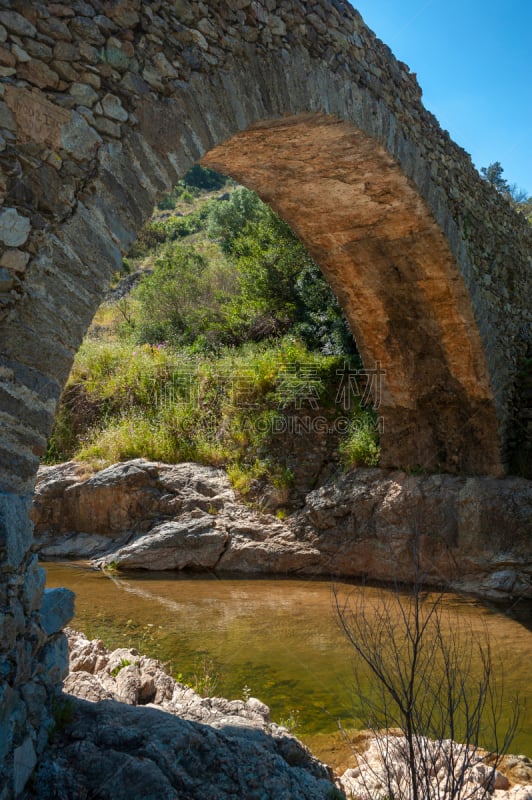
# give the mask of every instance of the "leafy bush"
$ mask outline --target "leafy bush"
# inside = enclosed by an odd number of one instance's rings
[[[219,241],[222,251],[228,254],[232,252],[235,240],[247,229],[251,228],[257,223],[264,218],[267,212],[267,208],[255,193],[243,187],[239,187],[231,195],[227,201],[221,201],[211,206],[207,226],[207,232],[210,237]]]
[[[245,337],[249,340],[258,340],[291,332],[301,338],[310,349],[319,349],[328,354],[345,354],[355,359],[357,351],[354,340],[336,299],[319,268],[286,223],[281,219],[252,192],[243,188],[234,191],[229,200],[211,205],[207,225],[207,234],[219,240],[221,248],[230,258],[237,270],[239,291],[234,297],[231,305],[233,316],[240,320],[240,329],[246,331]]]
[[[175,209],[176,205],[176,199],[171,193],[164,196],[157,204],[157,208],[160,210],[171,210]]]
[[[207,345],[230,343],[233,337],[224,309],[225,299],[234,279],[224,260],[208,260],[196,249],[169,242],[156,260],[154,272],[141,282],[133,294],[139,305],[135,338],[140,343],[158,344],[164,342],[171,342],[176,345],[190,345],[203,342]]]

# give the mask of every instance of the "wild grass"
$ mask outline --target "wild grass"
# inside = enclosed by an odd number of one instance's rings
[[[347,433],[340,443],[339,448],[341,459],[345,467],[349,469],[362,466],[374,467],[378,465],[380,452],[378,427],[376,417],[371,411],[359,409],[352,419],[350,427]]]
[[[274,424],[286,414],[303,413],[309,400],[331,410],[332,415],[343,410],[334,408],[337,374],[343,363],[341,357],[309,352],[302,343],[290,337],[271,343],[249,343],[237,349],[225,348],[216,356],[187,349],[177,350],[167,346],[138,345],[124,340],[86,339],[80,349],[66,387],[45,461],[52,463],[73,458],[96,468],[137,457],[171,463],[190,461],[227,468],[235,489],[245,497],[254,480],[267,479],[280,494],[289,489],[294,476],[284,463],[272,459],[268,454]],[[358,416],[341,449],[346,464],[376,463],[378,452],[374,429],[367,413]]]

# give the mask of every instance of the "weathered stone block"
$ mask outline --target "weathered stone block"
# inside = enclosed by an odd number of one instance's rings
[[[22,600],[26,613],[30,613],[39,609],[43,598],[46,578],[45,572],[38,564],[37,556],[33,556],[29,566],[26,572],[25,580],[23,589]]]
[[[30,257],[30,253],[17,249],[11,249],[6,251],[5,251],[0,259],[0,266],[4,267],[9,270],[18,273],[24,273]]]
[[[31,228],[30,220],[26,217],[18,213],[15,208],[6,208],[0,212],[0,240],[9,247],[18,247],[24,244],[28,238]]]
[[[42,650],[39,656],[39,666],[38,670],[40,679],[48,686],[53,687],[58,687],[61,683],[68,673],[68,643],[65,635],[61,633],[55,635]]]
[[[28,711],[28,716],[32,724],[37,725],[42,717],[47,697],[46,689],[41,685],[33,682],[27,684],[22,688],[21,692]]]
[[[12,614],[0,613],[0,652],[6,652],[10,650],[14,647],[16,639],[16,631],[15,624]]]
[[[92,128],[88,124],[82,115],[76,112],[72,112],[71,118],[67,124],[65,124],[61,132],[61,144],[64,149],[76,159],[82,161],[87,160],[94,156],[95,152],[102,142],[101,136]]]
[[[0,267],[0,292],[5,293],[9,292],[14,286],[14,279],[7,269]]]
[[[74,604],[75,596],[73,592],[64,588],[45,589],[41,608],[42,626],[46,633],[50,635],[57,633],[71,620],[74,615]]]
[[[0,493],[0,547],[5,553],[5,565],[10,569],[15,569],[21,565],[30,546],[32,534],[32,525],[28,518],[32,500],[31,496],[24,496],[8,493]]]
[[[2,11],[0,14],[0,21],[7,30],[19,36],[35,37],[37,32],[34,26],[30,21],[20,14],[14,11]]]
[[[70,87],[69,92],[77,101],[81,105],[86,106],[90,108],[97,102],[99,97],[96,91],[90,86],[84,83],[76,82]]]
[[[112,94],[108,93],[101,100],[104,114],[114,120],[121,122],[125,122],[128,118],[128,114],[122,106],[120,99]]]
[[[41,88],[49,88],[53,89],[58,87],[59,81],[59,75],[47,65],[43,62],[36,59],[31,59],[30,61],[20,64],[17,70],[19,77]]]
[[[26,719],[26,708],[20,696],[19,692],[13,689],[9,685],[0,686],[0,733],[0,766],[2,763],[3,759],[10,751],[14,737],[22,728]]]

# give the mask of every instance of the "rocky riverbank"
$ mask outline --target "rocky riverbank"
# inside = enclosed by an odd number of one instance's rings
[[[32,514],[35,527],[35,546],[46,559],[91,559],[98,567],[112,565],[121,569],[173,570],[188,569],[257,574],[294,574],[361,577],[385,581],[412,579],[412,544],[417,543],[424,582],[470,592],[489,599],[532,598],[532,481],[516,478],[464,477],[439,474],[414,476],[402,472],[377,469],[359,469],[339,476],[307,495],[304,507],[282,520],[270,514],[262,514],[238,501],[224,470],[193,464],[168,465],[135,459],[87,476],[85,465],[72,462],[40,469]]]
[[[238,797],[248,800],[322,800],[333,795],[335,788],[331,770],[313,757],[309,750],[285,729],[270,721],[268,707],[256,699],[228,701],[222,698],[204,698],[166,674],[160,662],[139,654],[137,650],[121,648],[110,653],[99,640],[91,641],[70,629],[66,629],[70,650],[70,672],[64,683],[64,693],[56,701],[56,727],[49,746],[41,758],[25,795],[26,800],[83,800],[94,796],[105,800],[175,800],[180,797],[189,800],[227,800]]]
[[[200,696],[189,687],[172,679],[158,662],[125,647],[110,652],[100,640],[88,641],[84,635],[67,628],[71,668],[55,707],[55,730],[25,793],[24,800],[79,800],[96,796],[105,800],[128,800],[132,798],[171,800],[185,796],[188,800],[224,800],[235,797],[256,800],[318,800],[345,797],[367,800],[381,794],[386,778],[382,755],[386,750],[388,774],[404,774],[404,751],[401,737],[373,738],[352,759],[357,763],[340,777],[311,755],[310,751],[284,728],[271,721],[268,707],[258,699],[236,700]],[[508,759],[509,778],[486,765],[481,755],[474,755],[462,771],[469,798],[484,798],[486,786],[495,800],[532,800],[532,787],[524,785],[532,780],[532,762],[523,758]],[[442,756],[451,751],[459,771],[465,750],[455,743],[445,742],[437,745],[438,767],[434,772],[434,796],[439,796],[436,783],[444,783],[449,760]],[[420,740],[423,747],[436,749],[436,744]]]

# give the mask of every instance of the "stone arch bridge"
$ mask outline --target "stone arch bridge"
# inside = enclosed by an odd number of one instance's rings
[[[520,363],[531,347],[530,227],[477,174],[467,154],[454,144],[423,105],[416,78],[364,24],[359,14],[345,0],[80,0],[63,3],[44,0],[0,0],[0,319],[0,556],[3,574],[0,589],[0,721],[5,728],[0,751],[8,778],[2,799],[23,784],[49,718],[44,697],[61,678],[64,639],[41,626],[42,578],[30,552],[31,532],[27,517],[34,475],[52,425],[55,407],[76,351],[114,271],[159,198],[199,159],[254,189],[288,221],[321,266],[349,318],[366,367],[379,363],[386,373],[380,412],[384,419],[381,465],[503,475],[515,440]]]

